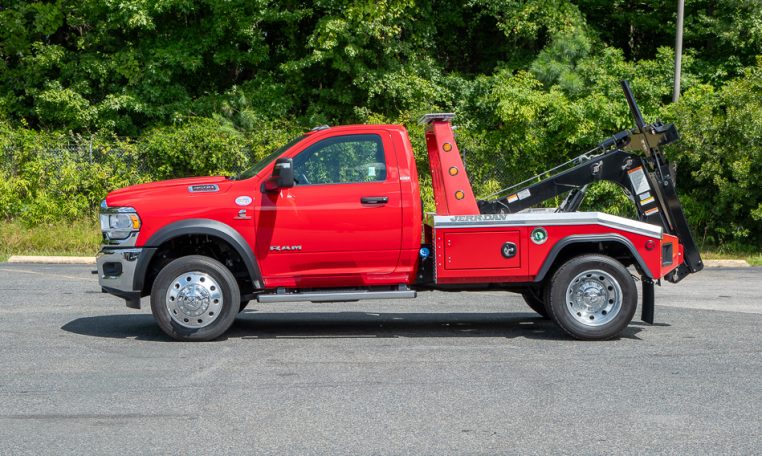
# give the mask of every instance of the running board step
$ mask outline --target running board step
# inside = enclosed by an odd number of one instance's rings
[[[417,292],[413,290],[397,290],[375,291],[354,290],[352,291],[331,291],[319,292],[297,293],[281,293],[261,294],[257,296],[257,302],[264,303],[299,302],[303,301],[318,302],[330,302],[353,301],[376,299],[408,299],[417,297]]]

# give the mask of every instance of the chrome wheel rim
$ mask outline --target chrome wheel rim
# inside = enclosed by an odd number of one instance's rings
[[[595,327],[605,325],[615,318],[622,308],[623,297],[621,287],[616,279],[610,274],[604,271],[595,269],[585,271],[577,275],[568,285],[566,293],[566,309],[575,320],[584,325]]]
[[[165,297],[166,307],[172,320],[181,326],[193,329],[203,328],[213,323],[220,315],[223,304],[222,290],[216,280],[208,274],[197,271],[182,273],[171,281]]]

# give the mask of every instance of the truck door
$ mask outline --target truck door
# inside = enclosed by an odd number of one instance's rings
[[[293,278],[293,286],[335,286],[333,279],[340,285],[378,285],[379,276],[392,273],[398,262],[401,247],[402,217],[400,186],[397,163],[390,136],[387,132],[363,129],[362,134],[332,134],[307,144],[292,154],[296,185],[271,194],[263,194],[261,210],[257,218],[257,253],[266,282],[288,287]]]

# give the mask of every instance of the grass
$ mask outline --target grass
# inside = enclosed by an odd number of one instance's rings
[[[67,256],[94,256],[98,252],[101,238],[98,221],[94,219],[82,219],[66,223],[65,222],[29,227],[18,221],[0,221],[0,262],[5,261],[12,255],[44,255]],[[762,250],[758,248],[732,246],[708,247],[702,254],[702,259],[743,259],[753,266],[762,266]]]
[[[0,221],[0,261],[6,261],[10,255],[44,255],[67,256],[95,256],[98,252],[101,239],[101,235],[98,221],[94,219],[84,219],[68,222],[62,222],[31,227],[27,226],[19,221]]]
[[[708,249],[702,252],[702,260],[709,260],[732,259],[740,259],[745,260],[752,266],[762,266],[762,252],[744,248],[743,249],[739,249],[711,248],[713,249]]]

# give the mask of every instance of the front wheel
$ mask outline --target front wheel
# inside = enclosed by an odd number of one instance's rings
[[[151,295],[151,306],[152,312],[160,328],[169,336],[181,341],[208,341],[221,336],[232,324],[240,309],[240,291],[234,276],[223,264],[209,257],[194,255],[174,259],[160,271],[153,284]]]
[[[619,335],[633,318],[637,305],[637,289],[633,279],[625,267],[618,261],[610,257],[596,254],[578,256],[566,262],[555,272],[549,285],[546,290],[546,306],[552,319],[566,332],[575,338],[583,340],[605,340]]]

